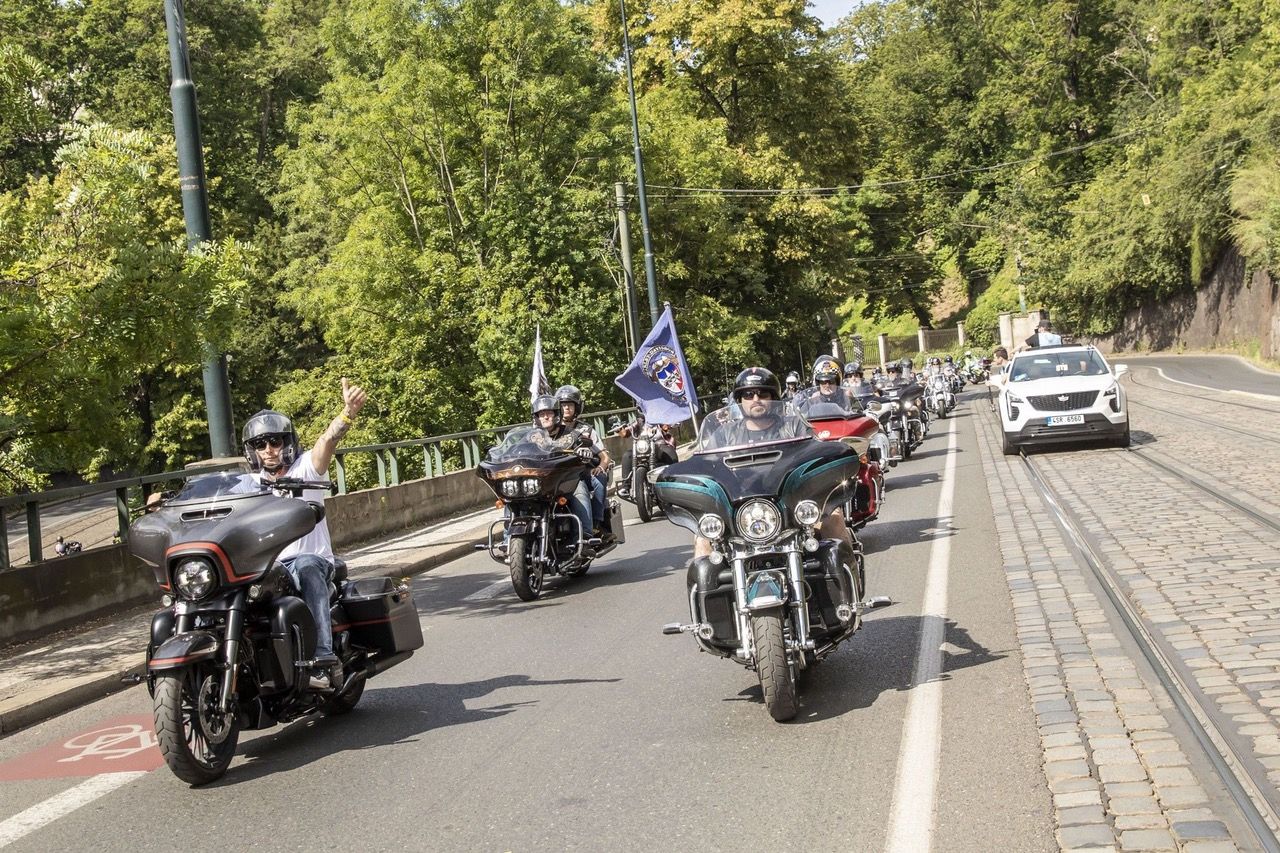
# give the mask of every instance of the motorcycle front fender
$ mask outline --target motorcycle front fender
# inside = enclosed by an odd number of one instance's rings
[[[537,533],[539,529],[539,519],[531,516],[512,518],[508,524],[507,530],[510,536],[523,536]]]
[[[195,663],[215,659],[220,642],[216,636],[206,631],[191,631],[178,634],[165,641],[148,660],[148,669],[152,672],[182,668]]]

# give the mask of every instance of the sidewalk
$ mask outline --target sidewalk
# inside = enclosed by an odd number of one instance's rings
[[[142,674],[151,616],[159,606],[159,590],[156,603],[70,631],[0,650],[0,737],[130,686],[121,679],[133,673]],[[501,516],[496,509],[490,508],[411,532],[382,539],[343,553],[351,577],[400,577],[424,572],[472,552],[474,543],[483,541],[491,522]]]

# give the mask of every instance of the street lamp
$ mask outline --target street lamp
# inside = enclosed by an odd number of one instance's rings
[[[171,66],[171,83],[170,92],[179,165],[181,194],[189,251],[211,239],[205,176],[200,138],[195,88],[189,62],[182,0],[165,0],[165,11]],[[212,457],[217,458],[235,456],[228,375],[225,356],[206,342],[203,376]]]

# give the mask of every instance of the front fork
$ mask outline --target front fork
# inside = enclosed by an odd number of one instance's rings
[[[225,673],[220,693],[218,711],[224,714],[230,713],[235,707],[235,691],[238,671],[239,651],[245,623],[245,593],[242,589],[236,596],[227,612],[225,655]]]
[[[787,556],[789,582],[791,586],[796,634],[792,641],[790,650],[816,648],[810,636],[807,603],[803,570],[803,557],[799,551],[790,551]],[[733,559],[733,573],[739,635],[742,643],[737,654],[742,660],[753,660],[754,639],[750,633],[750,614],[746,600],[747,581],[744,558]]]

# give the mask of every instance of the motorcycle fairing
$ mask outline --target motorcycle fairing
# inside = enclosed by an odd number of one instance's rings
[[[733,509],[729,496],[722,485],[714,479],[705,475],[672,473],[672,469],[688,463],[677,463],[665,468],[662,474],[654,484],[655,494],[669,520],[698,534],[698,521],[704,514],[717,514],[728,528],[732,523]]]
[[[196,630],[175,635],[162,643],[148,662],[148,668],[152,671],[175,669],[187,666],[193,663],[213,659],[217,653],[219,644],[217,638],[208,631]]]

